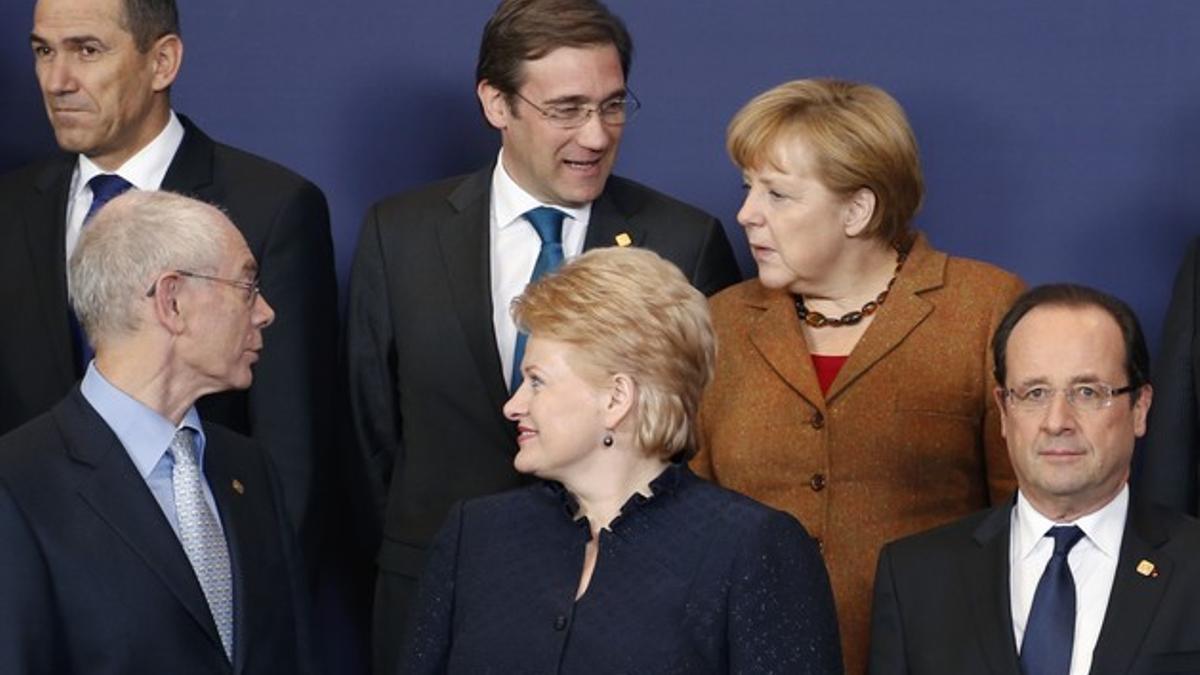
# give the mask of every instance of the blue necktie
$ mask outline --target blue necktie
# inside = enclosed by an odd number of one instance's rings
[[[525,217],[532,225],[538,234],[542,242],[530,281],[535,281],[547,273],[555,270],[562,264],[564,256],[562,246],[562,225],[566,214],[560,210],[548,207],[538,207],[526,212]],[[510,391],[515,392],[522,382],[521,367],[527,336],[525,332],[518,332],[514,353]]]
[[[1083,537],[1083,532],[1076,526],[1054,526],[1045,534],[1055,540],[1054,551],[1037,586],[1026,627],[1020,657],[1021,667],[1024,675],[1065,675],[1069,672],[1073,646],[1076,611],[1076,597],[1074,580],[1068,564],[1068,555],[1073,546]]]
[[[88,185],[93,193],[93,199],[82,224],[87,224],[101,207],[112,199],[133,187],[131,183],[116,174],[98,174],[89,180]],[[77,364],[79,374],[83,373],[94,354],[92,349],[73,311],[68,307],[68,318],[76,353],[79,359]]]

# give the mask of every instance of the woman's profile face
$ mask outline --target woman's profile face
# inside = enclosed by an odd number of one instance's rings
[[[744,227],[757,266],[760,281],[765,287],[800,293],[825,279],[835,267],[846,240],[845,230],[848,200],[828,189],[818,177],[815,156],[803,139],[794,138],[780,143],[775,152],[775,163],[744,171],[745,200],[737,215],[738,222]]]
[[[602,452],[601,441],[605,432],[603,415],[608,397],[608,390],[592,384],[599,379],[599,374],[578,348],[564,342],[531,334],[528,340],[522,364],[523,383],[504,406],[504,415],[517,424],[519,451],[514,460],[515,469],[523,473],[531,473],[539,477],[566,482],[588,470],[596,452]]]

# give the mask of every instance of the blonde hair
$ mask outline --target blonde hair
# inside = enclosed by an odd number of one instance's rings
[[[745,171],[769,165],[777,169],[781,144],[800,140],[815,154],[817,175],[829,190],[847,197],[863,187],[874,192],[877,204],[866,232],[902,248],[909,239],[909,224],[922,203],[924,188],[915,139],[901,106],[883,90],[871,85],[831,79],[805,79],[784,83],[753,98],[732,118],[727,131],[727,149],[734,163]]]
[[[694,452],[696,436],[694,423],[702,391],[711,379],[715,360],[715,341],[706,298],[692,286],[677,267],[647,249],[611,247],[591,250],[531,285],[512,303],[511,312],[519,328],[530,334],[562,341],[575,346],[591,364],[607,374],[625,373],[633,379],[638,389],[635,438],[640,448],[649,455],[686,460]]]

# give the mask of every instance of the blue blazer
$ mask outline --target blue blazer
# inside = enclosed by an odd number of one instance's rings
[[[585,519],[574,520],[576,505],[560,484],[547,483],[462,503],[455,507],[434,543],[406,641],[401,673],[689,673],[841,673],[842,666],[833,601],[827,575],[816,544],[793,517],[697,478],[686,466],[673,465],[651,484],[654,497],[633,496],[600,538],[597,564],[586,594],[575,600],[591,529]]]
[[[0,439],[0,665],[0,670],[24,675],[74,673],[97,675],[312,673],[303,574],[276,484],[263,453],[250,441],[214,424],[206,424],[205,470],[229,542],[234,581],[235,627],[233,664],[226,657],[206,601],[179,540],[118,439],[76,388],[56,407]]]

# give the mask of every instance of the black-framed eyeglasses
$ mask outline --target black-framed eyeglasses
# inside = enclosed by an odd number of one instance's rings
[[[609,99],[598,104],[584,103],[556,103],[540,106],[518,92],[513,93],[534,109],[546,120],[558,128],[569,129],[581,127],[588,121],[594,112],[602,122],[609,126],[621,126],[632,119],[641,106],[640,102],[632,92],[627,90],[623,95]]]
[[[1119,388],[1103,383],[1095,382],[1093,383],[1077,383],[1062,389],[1039,385],[1035,385],[1021,389],[1008,388],[1004,390],[1004,395],[1015,407],[1028,410],[1036,410],[1048,408],[1060,390],[1070,405],[1077,410],[1086,411],[1094,411],[1110,407],[1116,397],[1132,392],[1140,386],[1132,384]]]
[[[184,270],[174,270],[173,272],[179,276],[224,284],[245,291],[247,304],[253,304],[260,294],[259,279],[249,281],[217,277]],[[156,292],[157,283],[153,283],[147,292],[145,297],[153,297]]]

